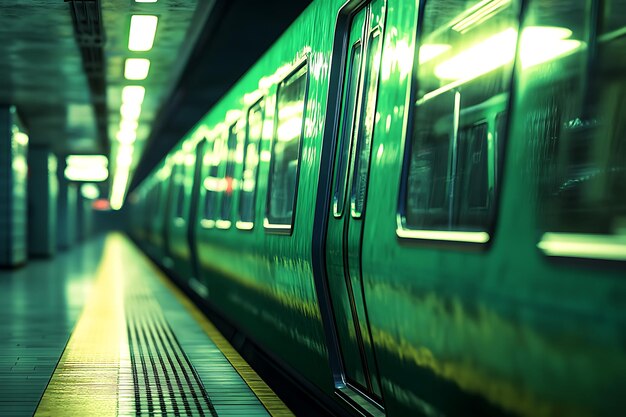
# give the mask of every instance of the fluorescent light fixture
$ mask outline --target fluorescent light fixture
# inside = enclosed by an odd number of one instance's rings
[[[67,166],[64,171],[65,178],[70,181],[85,182],[100,182],[105,181],[108,177],[108,169],[105,167],[79,167]]]
[[[136,132],[133,130],[121,130],[117,133],[116,138],[119,143],[125,145],[129,145],[133,144],[136,140]]]
[[[132,151],[131,153],[123,152],[118,152],[118,154],[116,160],[116,167],[119,169],[126,169],[131,166],[132,160]]]
[[[124,75],[126,79],[131,80],[144,80],[147,76],[149,71],[150,65],[150,60],[143,58],[127,58],[125,64],[125,68]]]
[[[143,102],[145,95],[145,88],[142,86],[125,86],[122,91],[122,103],[131,103],[140,104]]]
[[[126,119],[122,119],[120,122],[120,130],[129,131],[133,131],[137,130],[138,126],[138,122],[135,120]]]
[[[158,16],[148,15],[133,15],[131,19],[128,48],[131,51],[149,51],[153,46],[158,20]]]
[[[129,177],[129,172],[132,161],[132,157],[134,149],[132,145],[122,145],[117,148],[116,168],[111,191],[110,202],[112,210],[119,210],[123,205],[125,195]]]
[[[100,192],[99,187],[92,183],[86,183],[81,186],[81,195],[85,198],[90,200],[94,200],[98,198],[100,196]]]
[[[29,136],[21,131],[17,131],[13,133],[13,137],[16,142],[21,145],[27,145],[29,141]]]
[[[66,163],[67,165],[64,171],[64,175],[68,180],[73,181],[99,182],[104,181],[108,178],[108,159],[102,155],[71,155],[66,158]]]
[[[66,164],[69,166],[108,166],[108,158],[103,155],[71,155],[66,157]]]
[[[112,186],[111,190],[110,203],[112,210],[119,210],[123,205],[126,188],[128,181],[129,176],[129,172],[128,168],[117,169],[114,177]]]
[[[138,104],[134,104],[124,103],[120,108],[120,114],[124,120],[135,121],[139,118],[141,111],[141,106]]]
[[[135,0],[136,3],[155,3],[158,1],[156,0]]]

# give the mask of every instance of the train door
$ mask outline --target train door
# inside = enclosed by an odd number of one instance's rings
[[[191,193],[191,200],[189,214],[189,219],[187,231],[187,239],[190,250],[191,258],[191,271],[193,279],[198,279],[199,275],[199,271],[197,251],[197,234],[196,223],[199,219],[198,212],[198,207],[199,203],[202,173],[202,166],[207,139],[202,139],[197,144],[195,150],[195,158],[193,178]]]
[[[383,36],[385,0],[371,2],[355,13],[350,20],[340,113],[338,125],[335,160],[325,248],[326,272],[333,309],[336,332],[341,354],[342,376],[347,389],[342,391],[352,399],[366,397],[382,411],[382,398],[378,370],[368,320],[361,275],[361,244],[375,115]]]

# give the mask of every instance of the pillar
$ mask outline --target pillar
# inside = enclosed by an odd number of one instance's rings
[[[37,257],[46,257],[53,256],[56,251],[57,241],[57,196],[58,192],[57,169],[57,159],[47,147],[30,147],[28,156],[30,177],[28,196],[29,205],[28,210],[28,251],[30,256]]]
[[[26,262],[27,256],[27,179],[28,173],[27,158],[28,136],[20,128],[21,124],[13,106],[0,106],[0,267],[14,267]]]

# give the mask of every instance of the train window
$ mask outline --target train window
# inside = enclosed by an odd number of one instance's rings
[[[540,236],[539,248],[549,255],[626,261],[626,119],[622,116],[626,105],[626,62],[621,57],[626,46],[626,10],[619,1],[593,2],[591,13],[584,3],[575,3],[565,14],[544,7],[536,0],[530,2],[520,45],[519,104],[515,113],[520,115],[519,123],[528,127],[524,142],[529,162],[527,178],[533,178],[533,188],[537,190],[536,218]],[[546,55],[540,60],[526,52],[535,50],[540,41]],[[530,35],[542,28],[541,39]]]
[[[264,114],[264,101],[259,101],[249,109],[247,116],[246,131],[246,137],[243,152],[243,159],[244,163],[241,178],[241,188],[239,200],[239,220],[236,226],[242,229],[252,229],[254,222],[255,205],[257,184],[257,175],[259,163],[260,142],[262,137],[263,122]]]
[[[160,189],[158,185],[158,184],[152,186],[152,188],[149,194],[150,200],[149,213],[150,211],[150,218],[156,217],[158,213],[158,209],[160,202]]]
[[[615,35],[619,34],[619,30],[624,30],[625,24],[624,24],[626,16],[626,3],[622,0],[605,0],[603,3],[603,16],[600,27],[600,32],[604,35],[612,34]]]
[[[488,159],[487,155],[488,139],[488,126],[486,122],[482,122],[475,125],[465,127],[459,130],[457,180],[459,185],[458,194],[460,211],[459,216],[459,222],[474,228],[479,228],[487,222],[486,216],[489,203],[488,176]]]
[[[359,85],[362,49],[362,43],[359,41],[353,45],[350,54],[350,62],[346,79],[344,106],[341,121],[339,140],[339,154],[338,171],[335,177],[333,204],[333,211],[335,217],[341,217],[345,203],[345,199],[347,176],[350,152],[351,151],[352,137],[356,132],[355,125],[355,114],[357,111],[357,98],[359,90]]]
[[[151,217],[157,218],[155,217],[160,216],[161,210],[161,195],[162,191],[161,188],[162,186],[160,182],[158,182],[154,185],[153,192],[153,196],[154,204],[152,208],[153,212]]]
[[[172,177],[173,181],[174,180],[176,196],[175,199],[176,204],[175,217],[178,218],[184,218],[184,208],[185,192],[184,187],[186,170],[185,169],[186,167],[184,161],[182,161],[174,167],[175,173]]]
[[[271,158],[267,204],[267,217],[264,226],[274,229],[291,229],[295,210],[301,139],[304,125],[305,100],[307,87],[307,67],[305,63],[278,85],[277,96],[277,110]]]
[[[204,164],[208,166],[207,175],[203,181],[203,185],[205,189],[204,199],[202,204],[203,208],[203,224],[209,225],[217,219],[217,197],[222,184],[220,172],[220,162],[222,158],[222,151],[223,139],[220,134],[209,145],[204,157]]]
[[[235,122],[229,129],[226,145],[223,150],[223,158],[226,162],[222,183],[220,190],[222,194],[221,198],[220,223],[218,227],[226,228],[230,227],[230,222],[232,210],[233,197],[234,191],[237,185],[235,180],[236,156],[241,137],[244,131],[241,122]]]
[[[426,1],[421,27],[420,42],[417,58],[415,102],[402,182],[398,234],[403,237],[483,243],[489,240],[489,231],[493,218],[493,207],[502,148],[493,142],[504,143],[502,136],[506,125],[505,111],[508,104],[517,38],[519,6],[514,2],[452,0],[446,2],[444,7],[438,1]]]
[[[358,218],[362,216],[365,200],[369,170],[371,149],[373,137],[374,124],[376,113],[376,102],[378,91],[379,77],[381,57],[382,37],[379,28],[375,28],[370,34],[368,42],[367,66],[364,75],[365,79],[364,96],[363,100],[355,154],[356,155],[351,197],[351,211],[353,217]]]

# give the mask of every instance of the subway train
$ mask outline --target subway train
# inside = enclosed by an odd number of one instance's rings
[[[626,43],[626,0],[377,0],[367,1],[315,0],[129,196],[130,234],[175,280],[281,364],[282,371],[346,413],[369,416],[619,416],[626,407]]]

